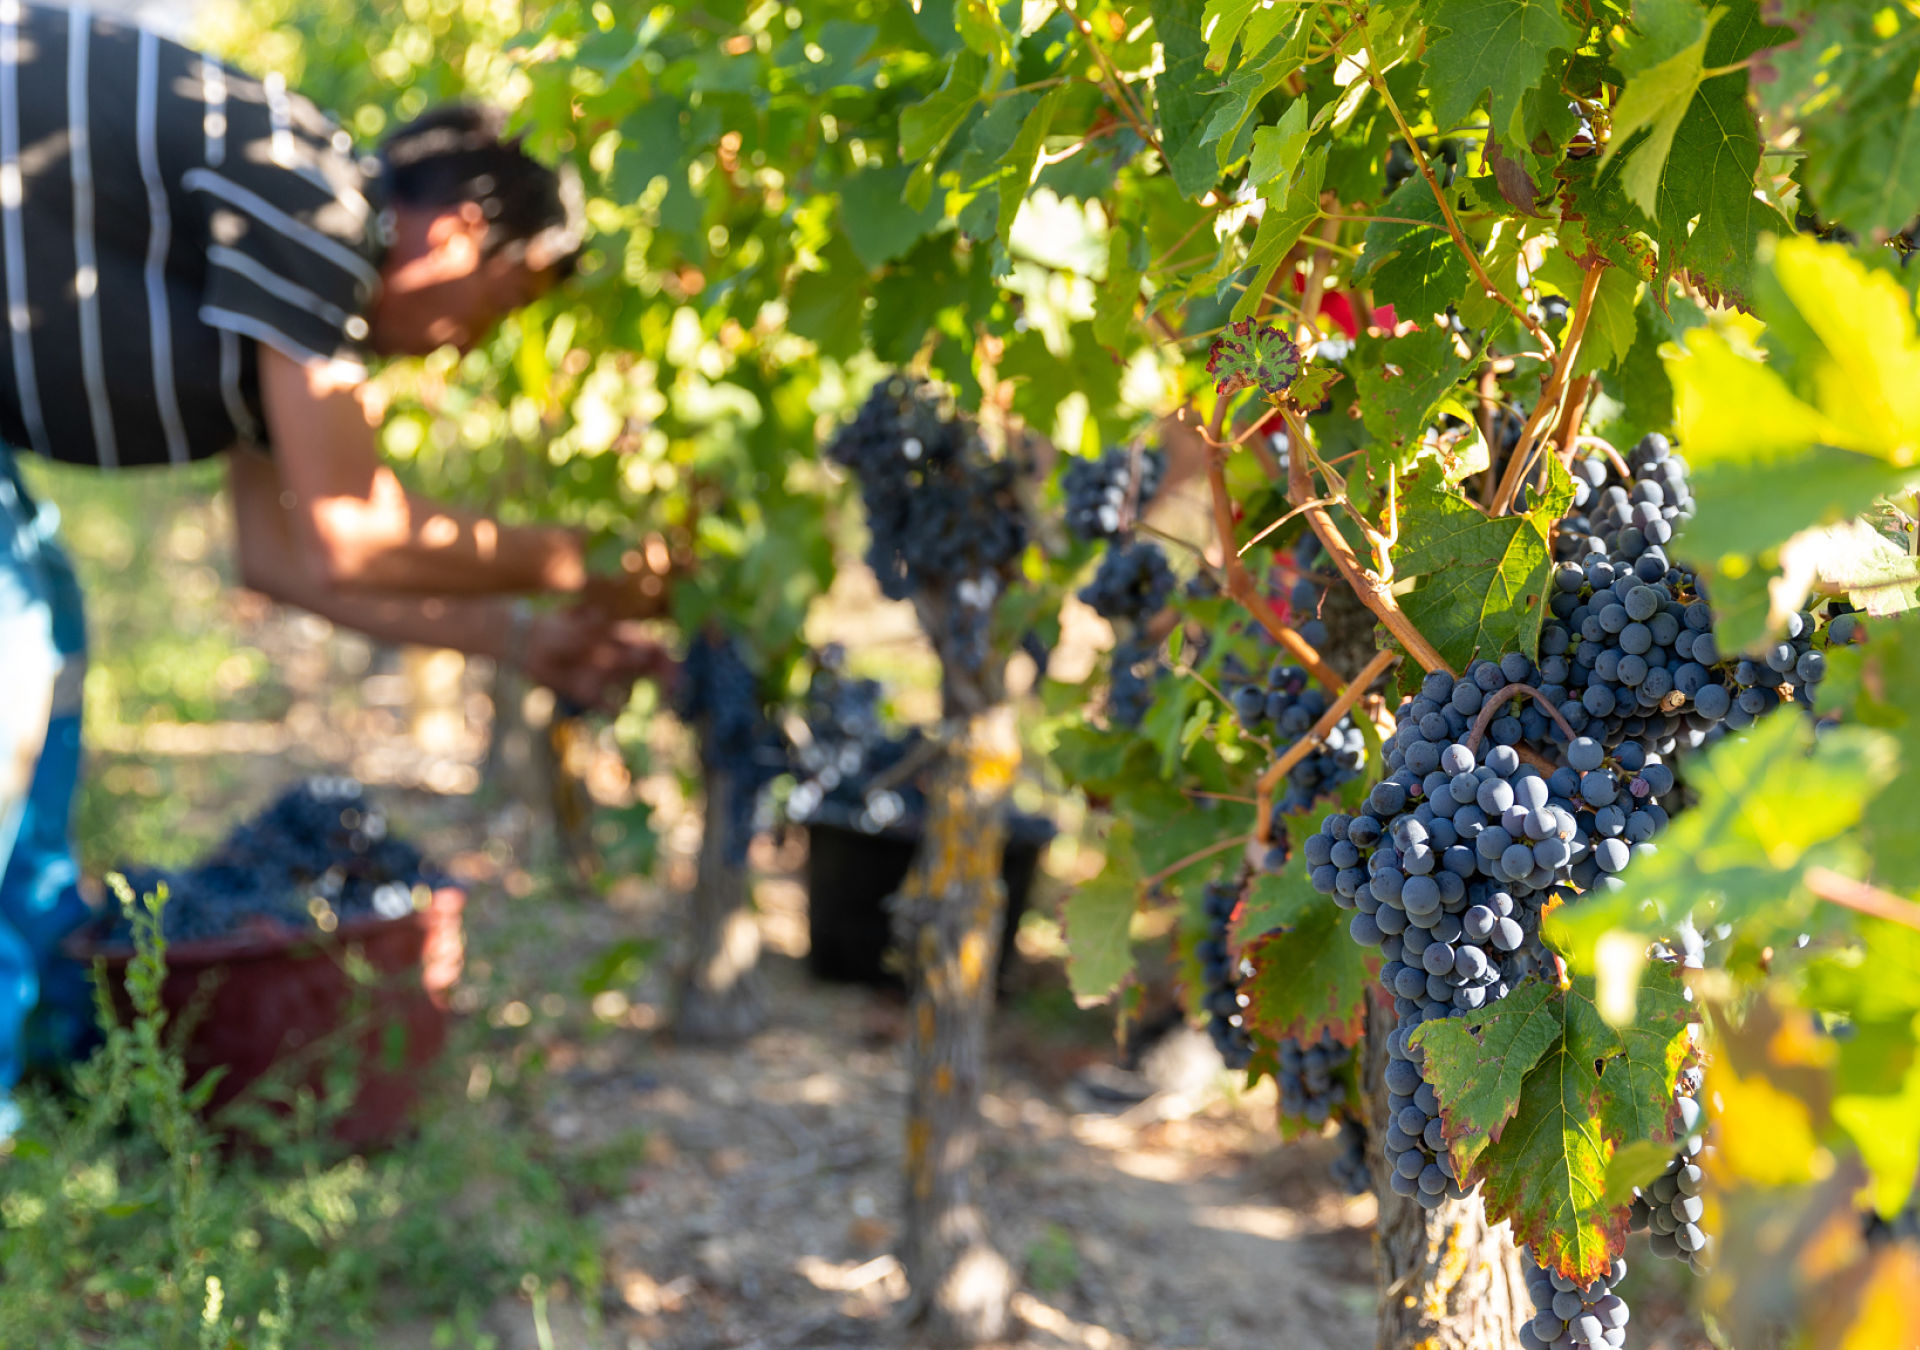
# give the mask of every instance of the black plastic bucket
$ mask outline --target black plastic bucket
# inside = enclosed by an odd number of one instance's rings
[[[888,956],[894,944],[886,901],[905,881],[921,841],[919,830],[893,829],[867,834],[825,813],[808,822],[809,850],[806,867],[809,907],[809,968],[816,977],[827,981],[898,987],[904,982]],[[1007,894],[1007,915],[999,957],[998,973],[1003,982],[1014,952],[1013,936],[1030,901],[1032,885],[1042,853],[1057,831],[1045,818],[1016,813],[1010,817],[1001,873]]]

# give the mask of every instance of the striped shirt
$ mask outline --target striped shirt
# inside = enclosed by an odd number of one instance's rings
[[[368,177],[345,132],[273,76],[263,82],[140,28],[88,12],[0,0],[0,266],[6,321],[0,329],[0,440],[54,459],[109,468],[185,462],[264,440],[257,358],[259,342],[303,363],[336,363],[363,372],[366,313],[378,286],[378,257]]]

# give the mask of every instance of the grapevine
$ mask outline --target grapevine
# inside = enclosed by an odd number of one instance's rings
[[[895,374],[879,382],[854,417],[824,449],[829,458],[851,470],[859,481],[870,538],[867,559],[888,598],[940,596],[949,613],[934,635],[962,667],[977,670],[988,664],[992,612],[1027,541],[1025,518],[1013,490],[1018,467],[1011,459],[991,457],[973,422],[957,414],[948,395],[923,381]]]

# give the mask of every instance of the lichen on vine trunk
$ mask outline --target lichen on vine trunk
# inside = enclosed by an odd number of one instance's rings
[[[1007,1334],[1014,1272],[993,1244],[975,1190],[987,1032],[1006,905],[1000,871],[1010,788],[1020,757],[1012,709],[1002,705],[954,722],[956,733],[929,783],[926,834],[918,859],[894,904],[895,922],[912,967],[913,989],[910,1011],[910,1093],[906,1137],[904,1262],[911,1291],[907,1316],[935,1344],[979,1344]]]
[[[750,871],[746,865],[729,860],[725,846],[726,794],[734,789],[728,775],[703,752],[706,827],[702,839],[694,888],[689,899],[688,947],[676,980],[674,1030],[682,1040],[714,1044],[735,1043],[763,1029],[769,1014],[758,968],[759,932],[752,912]]]

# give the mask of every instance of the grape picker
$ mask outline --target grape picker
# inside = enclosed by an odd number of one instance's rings
[[[301,97],[142,30],[87,13],[0,0],[0,422],[0,1138],[14,1113],[6,1094],[28,1058],[66,1054],[92,1022],[85,973],[58,956],[58,940],[87,914],[77,890],[68,819],[80,752],[80,692],[86,645],[79,592],[55,537],[55,515],[27,496],[13,456],[20,452],[112,470],[146,469],[227,455],[241,579],[249,587],[380,639],[429,643],[509,661],[581,704],[601,704],[660,667],[661,654],[620,622],[659,608],[659,578],[589,575],[582,540],[568,529],[508,526],[411,495],[382,463],[362,396],[368,358],[473,346],[502,315],[539,297],[570,273],[582,239],[578,184],[527,156],[492,111],[455,106],[426,112],[362,161],[345,133]],[[516,598],[538,592],[573,597],[566,607],[533,618]]]

